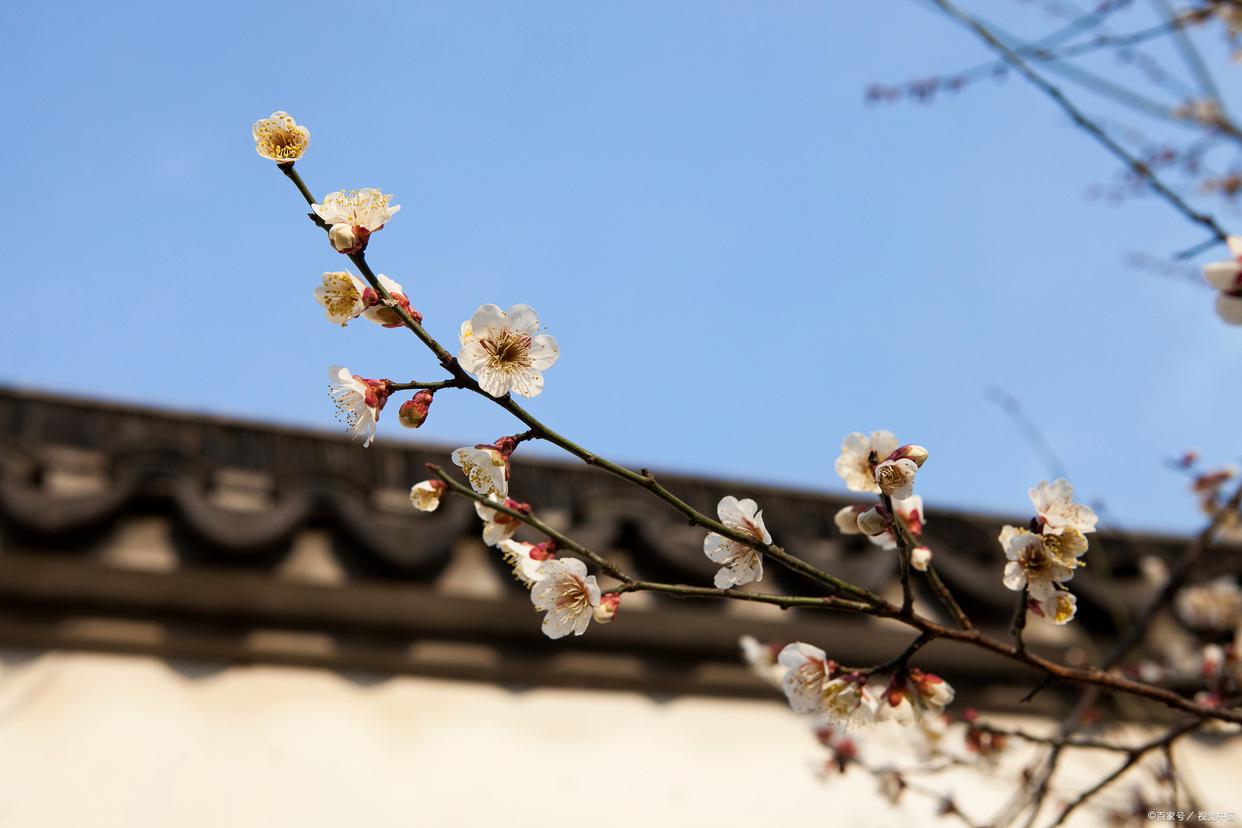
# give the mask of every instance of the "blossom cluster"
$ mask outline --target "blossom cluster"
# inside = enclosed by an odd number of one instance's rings
[[[926,449],[916,445],[899,445],[896,437],[890,431],[880,430],[867,435],[856,431],[846,435],[834,468],[850,490],[884,495],[891,500],[893,515],[883,503],[872,505],[856,504],[844,507],[835,514],[834,522],[842,534],[867,536],[873,544],[887,550],[896,549],[899,545],[897,519],[911,538],[917,541],[921,538],[926,521],[922,496],[912,493],[916,474],[928,457]],[[919,542],[911,550],[911,566],[925,572],[932,559],[931,549]]]
[[[803,642],[793,642],[783,647],[761,644],[751,637],[743,637],[739,643],[744,658],[753,671],[767,682],[780,687],[794,712],[820,716],[834,727],[856,727],[879,721],[892,721],[904,725],[918,725],[927,717],[939,717],[956,694],[951,685],[935,674],[903,665],[893,670],[886,681],[881,670],[863,670],[847,668],[830,659],[822,649]]]
[[[1003,573],[1003,585],[1014,591],[1026,591],[1031,611],[1059,625],[1067,623],[1075,616],[1077,609],[1076,598],[1065,585],[1073,576],[1076,569],[1086,565],[1081,559],[1088,549],[1087,534],[1094,532],[1097,520],[1094,510],[1073,501],[1073,488],[1064,478],[1050,484],[1045,480],[1028,492],[1036,513],[1029,529],[1007,525],[1000,532],[999,541],[1008,560]]]

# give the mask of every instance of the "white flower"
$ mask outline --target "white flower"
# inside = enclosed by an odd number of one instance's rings
[[[534,397],[540,393],[544,383],[542,372],[553,365],[559,356],[559,349],[555,339],[549,335],[538,333],[538,318],[534,310],[526,305],[515,305],[504,311],[494,304],[484,304],[478,308],[470,320],[462,325],[460,336],[461,348],[457,358],[463,369],[477,377],[481,388],[494,397],[502,397],[511,391],[525,397]]]
[[[1231,236],[1226,240],[1234,259],[1230,261],[1211,263],[1204,266],[1204,278],[1214,288],[1221,291],[1216,300],[1216,312],[1226,323],[1238,325],[1242,323],[1242,238]],[[1242,12],[1235,12],[1241,20]]]
[[[357,230],[350,224],[333,224],[329,229],[328,238],[333,248],[339,252],[345,254],[357,253],[365,249],[367,237],[365,233]]]
[[[906,458],[891,460],[886,460],[878,464],[875,469],[875,481],[881,492],[897,500],[907,499],[913,496],[913,486],[919,466],[914,460]]]
[[[411,503],[416,509],[427,512],[435,511],[439,507],[440,500],[447,487],[443,481],[436,479],[421,481],[411,488],[410,495]]]
[[[322,284],[314,289],[315,300],[325,308],[329,321],[343,326],[363,313],[367,307],[365,299],[367,288],[360,279],[347,271],[322,273]]]
[[[895,675],[884,690],[877,694],[880,699],[876,712],[876,719],[882,721],[891,720],[903,725],[915,724],[928,714],[939,716],[955,696],[954,688],[937,675],[913,668],[906,672]]]
[[[1043,527],[1044,534],[1061,534],[1065,528],[1072,529],[1084,534],[1094,532],[1098,518],[1090,507],[1073,502],[1073,487],[1063,478],[1051,483],[1042,480],[1039,485],[1029,490],[1029,496]]]
[[[822,707],[824,685],[830,668],[825,652],[817,647],[801,642],[795,642],[786,646],[778,655],[778,664],[786,670],[783,682],[783,689],[792,709],[798,713],[808,713],[819,712]]]
[[[545,562],[540,571],[542,576],[532,589],[531,599],[536,609],[547,613],[542,625],[542,630],[549,638],[556,639],[567,635],[572,631],[574,635],[582,635],[592,619],[594,607],[600,603],[601,593],[594,576],[587,575],[586,565],[580,560],[573,558],[564,558]]]
[[[487,546],[497,546],[500,542],[510,539],[522,523],[519,519],[511,515],[483,505],[480,501],[475,501],[476,512],[484,522],[482,533],[482,538]],[[494,494],[489,496],[489,502],[505,505],[509,508],[518,508],[524,505],[508,499],[503,501]]]
[[[916,703],[924,710],[937,715],[941,714],[946,706],[953,701],[955,694],[954,688],[947,682],[937,675],[913,668],[908,673],[908,679],[913,690]]]
[[[377,421],[390,393],[388,380],[368,380],[352,374],[343,366],[330,366],[329,371],[329,395],[337,409],[337,417],[345,423],[351,436],[365,436],[364,447],[369,446],[375,437]]]
[[[1000,533],[999,540],[1009,561],[1005,567],[1003,579],[1004,585],[1011,590],[1019,591],[1026,587],[1031,597],[1040,602],[1051,597],[1056,590],[1055,584],[1072,579],[1074,568],[1084,565],[1078,559],[1088,549],[1085,537],[1075,529],[1067,528],[1059,535],[1036,534],[1018,527],[1005,526]]]
[[[328,194],[321,203],[313,204],[312,209],[326,224],[333,226],[342,224],[354,228],[356,233],[360,228],[366,235],[380,230],[400,209],[400,205],[388,206],[392,196],[372,187],[347,192],[339,191]]]
[[[745,635],[739,638],[739,644],[744,660],[753,672],[766,682],[776,687],[781,687],[787,670],[777,660],[779,645],[762,644],[752,636]]]
[[[283,111],[277,111],[267,118],[256,121],[252,126],[252,135],[255,141],[256,151],[263,157],[281,164],[291,164],[303,156],[309,142],[310,134],[306,127],[298,125],[293,118]]]
[[[368,296],[369,302],[363,313],[364,318],[388,328],[399,327],[405,323],[393,308],[380,299],[376,291],[372,290]],[[421,315],[412,309],[408,298],[402,286],[394,280],[384,274],[377,274],[377,280],[388,292],[394,302],[412,315],[416,321],[421,322]]]
[[[708,559],[722,565],[715,576],[714,583],[717,588],[725,589],[763,579],[762,555],[753,547],[712,532],[704,540],[704,552]],[[754,501],[749,499],[740,500],[730,495],[719,500],[717,512],[720,522],[730,529],[748,536],[765,545],[771,544],[771,537],[764,525],[761,512]]]
[[[841,533],[847,535],[855,535],[863,533],[859,525],[859,517],[862,512],[866,511],[866,507],[858,505],[852,505],[841,508],[834,516],[834,522]]]
[[[1063,625],[1072,620],[1076,614],[1076,596],[1065,590],[1059,590],[1039,602],[1039,614],[1056,625]]]
[[[1226,630],[1235,628],[1242,620],[1242,591],[1232,575],[1223,575],[1212,581],[1183,588],[1176,598],[1175,607],[1179,616],[1190,626],[1203,629]]]
[[[832,724],[846,728],[860,726],[871,721],[875,713],[875,701],[865,686],[861,676],[841,677],[828,680],[823,684],[821,703],[822,711]]]
[[[452,461],[463,470],[475,492],[484,495],[495,494],[502,498],[508,495],[509,462],[507,458],[492,445],[479,445],[474,447],[464,447],[454,450],[451,455]]]
[[[875,466],[886,458],[899,447],[896,437],[888,430],[873,431],[870,436],[857,432],[847,435],[842,444],[841,453],[835,463],[835,470],[842,479],[848,489],[854,491],[879,493],[880,489],[875,480]]]
[[[506,562],[512,567],[514,575],[518,580],[529,588],[542,579],[542,568],[546,562],[552,559],[551,555],[543,547],[528,543],[506,539],[497,544]]]

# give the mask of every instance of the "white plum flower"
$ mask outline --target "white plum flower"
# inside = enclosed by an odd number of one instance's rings
[[[323,202],[312,205],[312,209],[328,226],[345,225],[355,228],[361,228],[369,233],[377,232],[401,209],[399,205],[390,205],[391,195],[374,188],[363,188],[358,190],[333,192],[324,197]]]
[[[861,432],[854,432],[846,436],[842,444],[841,453],[835,463],[835,470],[850,491],[879,493],[880,489],[875,478],[875,467],[899,447],[897,439],[890,431],[879,430],[871,433],[869,437]]]
[[[911,550],[911,559],[910,564],[913,569],[923,572],[926,572],[933,556],[932,551],[929,547],[919,545]]]
[[[913,496],[913,486],[919,466],[914,460],[906,458],[884,460],[875,467],[875,482],[882,493],[896,500],[907,499]]]
[[[795,642],[786,646],[778,656],[778,664],[786,670],[783,682],[783,689],[792,709],[798,713],[814,713],[821,712],[824,686],[829,672],[834,665],[828,660],[824,651],[817,647],[801,642]]]
[[[859,526],[873,544],[887,550],[895,549],[898,545],[894,528],[882,506],[876,506],[864,512],[865,518],[860,515]],[[920,495],[913,495],[903,500],[893,500],[894,509],[905,525],[909,533],[916,538],[921,536],[925,522],[923,500]],[[926,571],[926,563],[921,561],[923,554],[918,550],[923,550],[927,555],[926,559],[930,561],[930,551],[923,547],[919,547],[912,551],[912,564],[921,571]],[[916,557],[920,558],[921,566],[914,561]]]
[[[541,629],[549,638],[558,639],[569,634],[582,635],[592,619],[594,608],[600,603],[601,593],[594,575],[587,575],[587,567],[582,561],[575,558],[563,558],[545,562],[540,569],[541,578],[532,588],[531,599],[536,609],[546,613]]]
[[[955,689],[939,676],[914,668],[895,675],[879,696],[875,717],[879,721],[891,720],[903,725],[911,725],[919,722],[927,715],[939,716],[955,696]]]
[[[461,326],[458,360],[463,369],[477,377],[481,388],[497,399],[511,392],[530,398],[542,392],[544,381],[542,372],[554,364],[560,354],[557,342],[552,336],[538,333],[538,317],[533,309],[523,304],[515,305],[504,311],[494,304],[484,304],[478,308],[470,320]]]
[[[1036,534],[1018,527],[1005,526],[1000,533],[999,540],[1009,561],[1006,565],[1003,578],[1004,585],[1011,590],[1020,591],[1025,587],[1035,601],[1042,601],[1052,596],[1057,584],[1072,579],[1075,568],[1084,565],[1079,559],[1088,547],[1085,537],[1075,529],[1067,528],[1060,535]]]
[[[451,460],[463,470],[475,492],[484,495],[496,495],[502,498],[508,495],[509,459],[494,446],[482,444],[472,447],[462,447],[452,451]]]
[[[761,553],[753,547],[715,533],[711,533],[704,539],[704,552],[708,559],[722,565],[715,576],[714,583],[717,588],[724,589],[762,579],[763,570]],[[771,544],[771,537],[764,525],[761,511],[753,500],[726,496],[719,501],[717,511],[720,522],[727,527],[764,545]]]
[[[338,191],[328,194],[321,203],[312,204],[312,210],[329,228],[329,240],[335,250],[344,254],[358,253],[366,248],[371,234],[381,229],[400,209],[400,205],[389,205],[392,196],[372,187],[349,191]]]
[[[389,380],[369,380],[352,374],[343,366],[330,366],[329,371],[329,395],[337,411],[337,417],[345,423],[350,434],[355,437],[364,436],[364,447],[369,446],[375,437],[378,419],[391,391]]]
[[[1182,589],[1175,600],[1175,607],[1179,616],[1190,626],[1201,629],[1228,630],[1236,628],[1242,621],[1242,593],[1233,575],[1223,575],[1209,582],[1188,586]]]
[[[438,507],[442,496],[447,489],[447,485],[442,480],[430,479],[421,482],[412,487],[410,493],[410,499],[413,506],[420,511],[430,512],[435,511]]]
[[[475,501],[476,512],[484,522],[482,533],[482,538],[487,546],[497,546],[500,542],[510,539],[521,524],[521,520],[511,515],[486,506],[479,501]],[[489,496],[489,502],[503,505],[511,509],[528,512],[529,506],[510,499],[502,500],[493,494]]]
[[[1029,490],[1029,495],[1043,528],[1043,533],[1058,535],[1066,529],[1072,529],[1084,534],[1094,532],[1098,518],[1091,507],[1073,502],[1073,488],[1066,479],[1061,478],[1052,483],[1041,481],[1039,485]]]
[[[1038,603],[1038,613],[1048,620],[1057,625],[1064,625],[1075,618],[1077,607],[1076,595],[1066,590],[1059,590]]]
[[[502,553],[504,559],[511,567],[516,578],[529,588],[543,578],[542,568],[547,561],[555,559],[544,543],[538,545],[506,539],[497,544]]]
[[[862,512],[866,511],[867,507],[859,505],[844,506],[834,514],[834,521],[839,531],[845,535],[854,535],[863,534],[862,530],[859,525],[859,517]]]
[[[1219,291],[1216,301],[1216,311],[1222,320],[1232,325],[1242,325],[1242,238],[1230,236],[1227,240],[1230,251],[1234,256],[1233,260],[1206,264],[1203,269],[1205,279],[1211,286]]]
[[[821,703],[821,711],[833,725],[849,728],[864,725],[871,721],[875,714],[876,702],[865,685],[865,680],[859,673],[828,679],[823,685]]]
[[[252,134],[258,155],[282,165],[291,164],[302,157],[309,143],[310,134],[307,128],[298,124],[286,111],[276,111],[267,118],[256,121],[252,126]]]
[[[361,315],[367,309],[366,292],[369,288],[357,277],[346,271],[322,273],[322,285],[315,287],[314,295],[317,302],[323,306],[330,322],[344,326],[353,319]]]

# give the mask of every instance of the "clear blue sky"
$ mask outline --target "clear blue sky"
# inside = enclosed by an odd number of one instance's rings
[[[1200,241],[1200,234],[1152,199],[1109,207],[1084,198],[1088,186],[1113,174],[1109,159],[1026,85],[989,83],[933,106],[865,107],[863,87],[967,65],[987,55],[971,37],[918,4],[807,2],[32,3],[10,9],[3,53],[5,286],[0,383],[333,429],[324,369],[337,361],[366,376],[437,378],[434,362],[408,334],[359,323],[343,330],[328,324],[310,294],[321,273],[346,264],[309,223],[297,192],[252,150],[250,123],[276,109],[290,110],[314,135],[301,171],[314,192],[378,185],[404,207],[369,249],[375,267],[404,283],[433,333],[447,342],[480,302],[533,304],[563,348],[533,412],[595,450],[631,463],[839,491],[831,463],[846,431],[888,428],[932,451],[920,483],[929,503],[1018,512],[1044,469],[983,390],[997,384],[1018,396],[1066,461],[1074,484],[1130,526],[1187,529],[1200,523],[1181,479],[1162,468],[1162,459],[1193,445],[1223,462],[1241,457],[1242,332],[1216,322],[1209,292],[1125,267],[1127,251],[1164,254]],[[419,439],[470,444],[516,430],[501,412],[475,398],[441,393]],[[1004,7],[1016,28],[1050,27],[1050,22],[1017,3]],[[387,412],[379,441],[411,439]]]

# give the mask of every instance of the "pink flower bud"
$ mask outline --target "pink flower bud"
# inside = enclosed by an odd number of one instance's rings
[[[553,540],[548,540],[533,546],[529,551],[529,557],[534,560],[539,561],[550,560],[555,559],[556,542]]]
[[[619,607],[621,596],[619,593],[605,593],[600,598],[599,604],[593,610],[593,616],[595,621],[600,624],[606,624],[611,622],[615,616]]]
[[[404,427],[417,429],[424,423],[428,415],[430,406],[433,400],[433,392],[426,390],[420,390],[414,397],[401,405],[398,416],[400,422]]]
[[[928,451],[922,446],[910,444],[902,446],[889,455],[888,460],[894,461],[902,459],[908,459],[913,461],[918,467],[922,466],[928,457]]]

